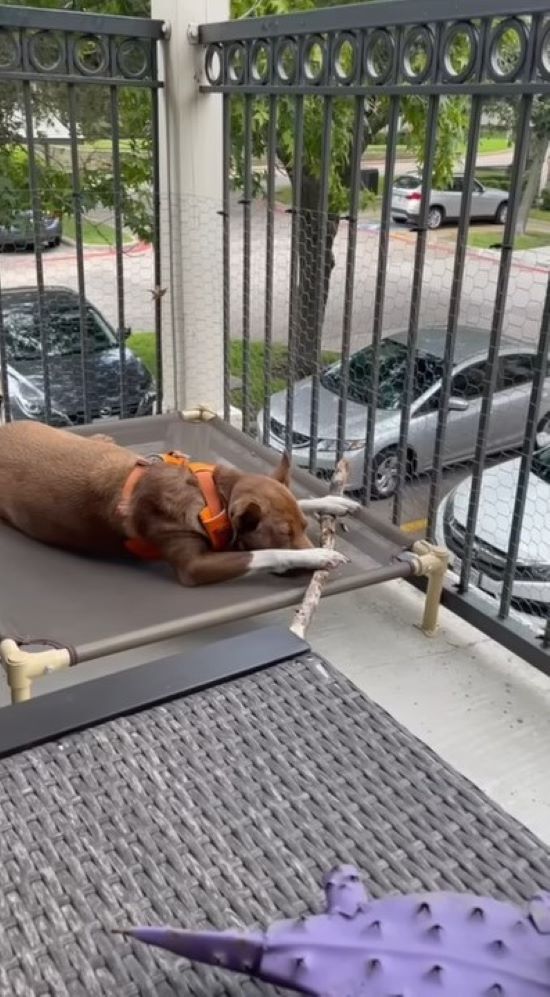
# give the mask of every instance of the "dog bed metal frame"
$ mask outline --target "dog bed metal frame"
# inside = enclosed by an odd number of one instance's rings
[[[304,592],[304,582],[270,576],[205,587],[183,588],[177,585],[166,566],[82,557],[35,542],[4,525],[0,525],[0,558],[9,568],[10,584],[0,598],[0,651],[14,703],[29,699],[34,679],[79,663],[214,626],[298,604]],[[434,632],[447,562],[447,553],[422,542],[413,543],[411,538],[362,509],[339,539],[339,545],[350,554],[350,564],[326,585],[326,594],[334,594],[399,578],[427,577],[427,599],[422,626],[426,633]],[[279,457],[203,409],[154,417],[101,423],[101,431],[141,454],[176,448],[199,458],[223,461],[246,471],[269,472]],[[293,486],[298,496],[326,494],[326,485],[296,468],[293,472]],[[97,424],[78,430],[84,437],[98,431]]]

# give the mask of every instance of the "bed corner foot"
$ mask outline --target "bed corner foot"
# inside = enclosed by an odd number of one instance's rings
[[[8,684],[10,688],[12,704],[28,701],[31,697],[33,680],[50,673],[71,666],[71,655],[69,650],[64,648],[55,648],[35,652],[23,650],[15,640],[7,638],[0,642],[0,660],[6,672]]]
[[[420,628],[425,635],[431,637],[437,633],[439,610],[445,577],[449,564],[449,553],[446,548],[437,546],[425,540],[420,540],[413,544],[412,550],[418,559],[418,568],[415,573],[420,576],[427,577],[428,581],[423,616]]]

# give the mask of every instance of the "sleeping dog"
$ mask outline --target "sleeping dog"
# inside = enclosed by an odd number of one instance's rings
[[[30,537],[55,546],[100,556],[117,556],[126,551],[137,557],[161,559],[171,565],[181,585],[214,583],[258,573],[336,568],[347,560],[341,553],[314,547],[306,534],[308,512],[341,515],[355,512],[359,504],[347,498],[335,497],[297,501],[289,490],[290,462],[285,455],[272,476],[248,474],[222,465],[196,464],[177,452],[144,459],[103,436],[85,438],[35,422],[15,422],[0,428],[0,518]]]

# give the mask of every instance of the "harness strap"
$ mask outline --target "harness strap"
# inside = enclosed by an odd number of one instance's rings
[[[229,548],[233,540],[233,531],[229,517],[214,480],[215,464],[190,461],[188,456],[175,451],[155,455],[152,459],[190,471],[196,478],[205,503],[204,509],[198,514],[213,551],[220,552]],[[128,515],[131,497],[138,482],[145,472],[147,467],[151,465],[151,460],[139,458],[124,484],[118,509],[122,518]],[[161,555],[157,548],[142,538],[132,537],[127,540],[125,544],[127,550],[142,560],[161,560]]]

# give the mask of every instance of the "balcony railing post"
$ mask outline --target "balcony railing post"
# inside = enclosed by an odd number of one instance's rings
[[[223,188],[222,101],[200,93],[203,51],[197,43],[196,25],[229,18],[229,0],[152,0],[152,16],[164,20],[169,31],[163,54],[164,104],[161,114],[159,146],[160,166],[160,206],[164,243],[162,247],[162,289],[167,288],[167,305],[163,308],[162,351],[164,379],[164,409],[189,409],[201,405],[223,413],[222,260],[222,231],[220,215]]]

